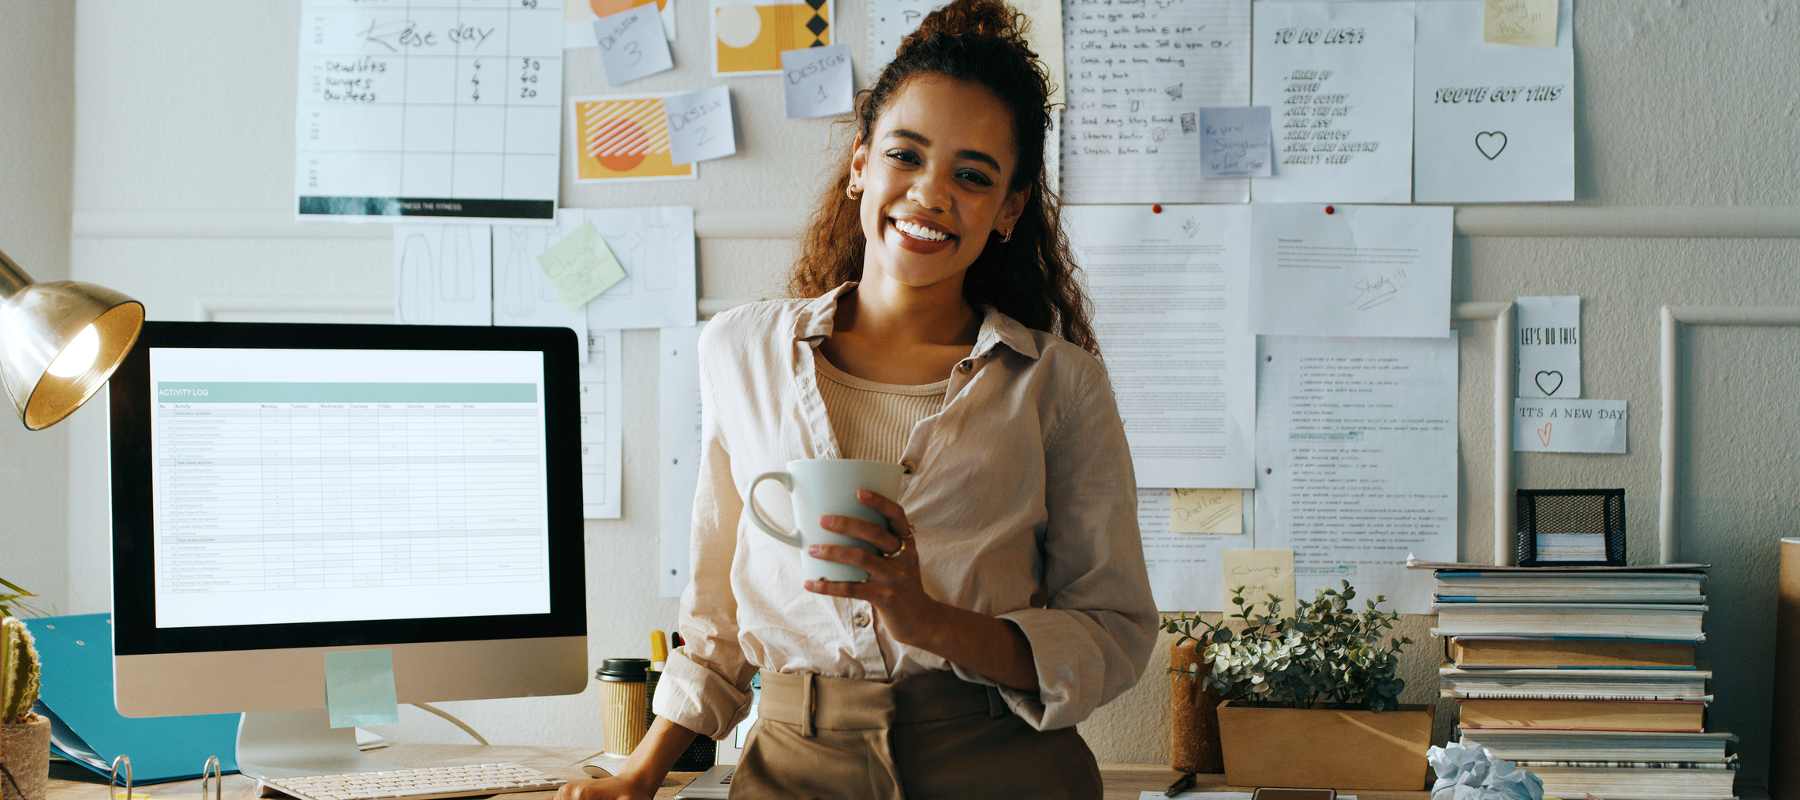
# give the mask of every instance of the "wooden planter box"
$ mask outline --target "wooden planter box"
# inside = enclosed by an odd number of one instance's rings
[[[1237,786],[1355,789],[1413,791],[1425,789],[1428,765],[1426,759],[1432,731],[1434,706],[1404,706],[1394,711],[1265,708],[1244,706],[1228,701],[1218,708],[1227,783]]]

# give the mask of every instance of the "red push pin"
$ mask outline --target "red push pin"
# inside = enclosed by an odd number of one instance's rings
[[[1327,205],[1324,209],[1324,214],[1331,215],[1335,214],[1335,208],[1331,205]]]
[[[1162,213],[1162,206],[1159,204],[1152,204],[1152,211],[1154,214],[1158,214]]]

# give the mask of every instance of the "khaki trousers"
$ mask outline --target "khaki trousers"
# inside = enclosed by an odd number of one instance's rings
[[[1009,711],[995,690],[960,680],[948,672],[929,672],[893,683],[764,672],[759,713],[732,781],[731,797],[749,800],[813,798],[868,800],[1010,797],[1094,799],[1103,795],[1096,758],[1073,728],[1039,732]]]

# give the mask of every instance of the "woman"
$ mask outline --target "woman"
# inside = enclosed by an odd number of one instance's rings
[[[997,0],[959,0],[927,17],[859,102],[853,148],[822,201],[789,284],[796,299],[752,304],[717,316],[702,336],[703,454],[693,520],[693,578],[681,605],[685,648],[671,656],[655,697],[656,721],[619,776],[565,786],[560,800],[650,798],[680,751],[698,734],[722,739],[746,715],[752,674],[764,675],[760,715],[734,779],[733,797],[1100,797],[1099,769],[1072,726],[1136,683],[1148,660],[1157,624],[1139,539],[1133,473],[1124,433],[1042,167],[1049,98],[1045,71],[1023,40],[1024,19]],[[858,496],[889,521],[885,526],[829,515],[819,524],[878,548],[816,547],[814,555],[868,570],[867,583],[802,581],[795,553],[747,526],[741,491],[757,473],[806,457],[898,460],[907,473],[901,497]]]

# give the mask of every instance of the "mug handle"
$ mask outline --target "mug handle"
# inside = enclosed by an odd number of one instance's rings
[[[781,471],[770,471],[757,476],[750,484],[747,495],[747,505],[752,521],[761,531],[780,542],[796,549],[802,547],[802,540],[796,532],[785,530],[771,520],[760,507],[756,500],[755,491],[758,485],[765,480],[771,480],[779,483],[791,494],[795,488],[791,474]]]

